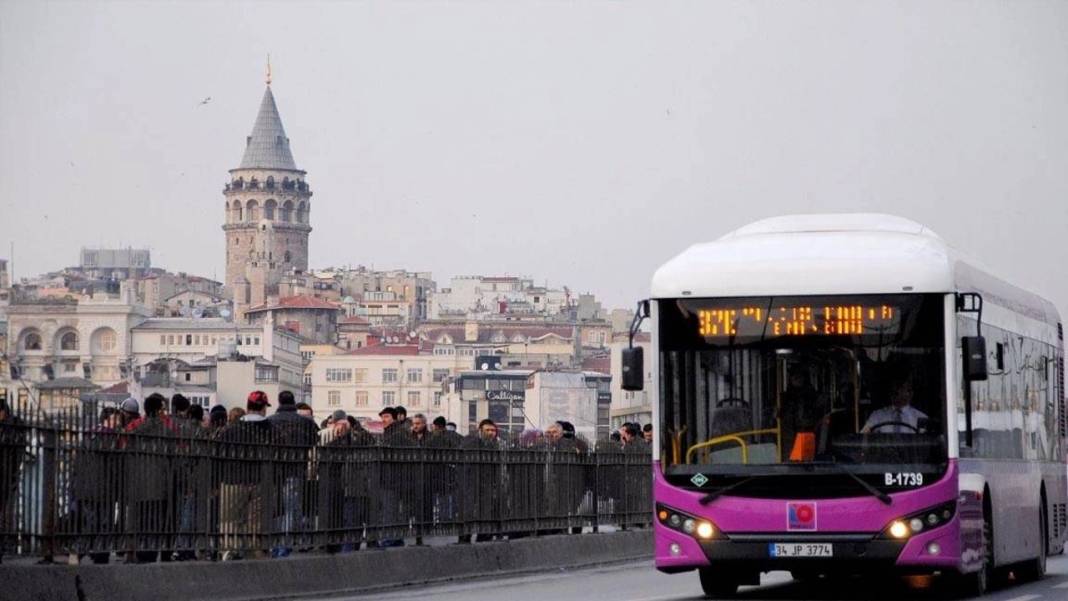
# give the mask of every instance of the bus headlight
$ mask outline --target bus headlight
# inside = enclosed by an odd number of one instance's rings
[[[955,514],[956,501],[952,501],[892,521],[884,530],[880,537],[902,540],[926,530],[941,526],[949,522]]]
[[[899,520],[892,523],[888,530],[889,534],[894,538],[902,539],[907,537],[910,534],[908,526],[902,521]]]
[[[662,505],[658,505],[656,511],[656,517],[662,525],[672,530],[677,531],[704,541],[716,539],[722,539],[726,538],[712,522],[706,519],[701,519]]]

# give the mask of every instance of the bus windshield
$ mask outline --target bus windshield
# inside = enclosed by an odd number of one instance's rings
[[[661,300],[658,305],[660,369],[661,463],[670,482],[684,484],[721,475],[785,474],[827,464],[857,472],[895,469],[906,472],[946,463],[943,294],[901,294],[891,295],[765,297]]]

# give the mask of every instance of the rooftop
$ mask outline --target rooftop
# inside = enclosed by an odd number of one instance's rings
[[[252,326],[235,327],[234,323],[220,318],[157,318],[149,319],[134,327],[134,330],[216,330],[234,331],[237,329],[241,331],[262,331],[262,327]]]
[[[563,341],[571,341],[574,331],[572,326],[540,323],[506,322],[480,322],[477,331],[477,341],[466,341],[466,330],[464,324],[447,326],[425,325],[419,329],[420,335],[433,342],[438,342],[446,336],[452,340],[453,344],[470,344],[474,342],[482,344],[508,344],[542,340],[551,337],[556,337]]]
[[[298,170],[292,155],[290,148],[270,86],[268,85],[264,93],[256,120],[251,134],[248,138],[246,147],[239,169],[263,168],[268,169]]]
[[[335,303],[330,302],[308,295],[297,295],[299,296],[281,297],[275,304],[271,305],[264,304],[248,309],[247,313],[271,310],[284,309],[310,309],[333,310],[340,310],[340,307]]]
[[[344,353],[348,354],[373,355],[373,357],[381,357],[381,355],[415,355],[420,354],[421,349],[419,345],[378,345],[374,346],[360,348]],[[422,350],[426,350],[424,346]]]
[[[509,369],[504,369],[500,370],[470,370],[459,372],[458,377],[465,377],[469,378],[476,377],[522,378],[526,378],[533,374],[537,370]]]
[[[34,384],[35,387],[40,390],[65,389],[69,388],[88,389],[95,389],[100,388],[95,384],[87,379],[73,377],[75,378],[57,378],[53,380],[42,381]]]
[[[129,381],[123,381],[102,389],[98,392],[105,394],[125,394],[129,393]]]

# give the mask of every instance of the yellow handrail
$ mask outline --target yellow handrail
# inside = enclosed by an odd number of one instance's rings
[[[769,428],[771,429],[750,430],[717,437],[708,440],[702,443],[695,444],[687,450],[686,459],[686,464],[690,463],[695,452],[700,449],[709,447],[728,442],[736,442],[741,446],[742,460],[743,464],[748,464],[748,445],[742,437],[751,436],[756,436],[766,434],[779,434],[779,428]]]
[[[743,465],[748,463],[748,451],[746,442],[739,435],[724,435],[690,447],[687,452],[686,463],[690,464],[693,454],[699,449],[716,445],[728,442],[736,442],[740,445]]]
[[[679,457],[681,453],[681,438],[687,429],[687,426],[683,426],[678,432],[668,431],[671,435],[672,457],[672,463],[676,465],[679,464]]]

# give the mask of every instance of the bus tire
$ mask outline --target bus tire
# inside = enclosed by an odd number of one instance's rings
[[[993,537],[991,517],[989,511],[984,507],[983,533],[983,565],[978,571],[960,575],[954,580],[956,584],[955,589],[960,598],[964,599],[983,596],[991,587],[994,581],[995,575],[993,556]]]
[[[737,577],[709,568],[699,568],[699,575],[702,589],[706,597],[712,599],[728,599],[736,596],[739,583]]]
[[[1045,576],[1046,572],[1048,541],[1048,529],[1044,494],[1041,499],[1039,511],[1039,555],[1033,559],[1027,561],[1021,565],[1019,571],[1022,579],[1027,581],[1040,580]]]

